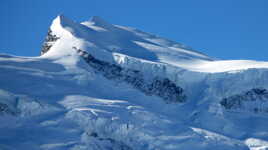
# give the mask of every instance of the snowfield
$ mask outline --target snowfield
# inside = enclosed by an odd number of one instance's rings
[[[222,60],[211,58],[182,44],[141,31],[133,28],[110,24],[99,17],[94,17],[89,21],[78,23],[60,15],[52,23],[42,49],[42,55],[37,57],[22,57],[5,54],[0,54],[0,150],[12,150],[16,149],[25,150],[33,149],[38,150],[175,150],[183,149],[208,150],[268,150],[268,62],[261,62],[249,60]]]

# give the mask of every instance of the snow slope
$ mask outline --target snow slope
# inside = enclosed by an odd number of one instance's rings
[[[210,150],[220,149],[224,150],[243,149],[259,150],[268,148],[268,95],[268,62],[261,62],[246,60],[216,60],[181,44],[131,28],[110,24],[98,17],[94,17],[89,21],[77,23],[61,15],[54,20],[50,28],[40,57],[23,57],[0,54],[0,134],[0,148],[7,150],[19,149],[62,150],[104,150],[108,149],[119,150],[174,150],[183,149]]]

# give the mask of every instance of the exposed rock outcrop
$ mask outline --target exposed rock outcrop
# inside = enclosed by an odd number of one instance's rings
[[[0,103],[0,114],[6,114],[15,115],[19,112],[16,112],[10,108],[7,104],[4,103]]]
[[[153,79],[149,80],[145,80],[143,73],[137,70],[127,69],[115,64],[113,64],[103,61],[99,60],[95,58],[87,52],[82,50],[75,47],[73,47],[83,58],[88,64],[101,74],[108,79],[123,81],[129,84],[135,88],[141,91],[147,95],[153,95],[161,97],[163,99],[168,103],[179,102],[185,102],[186,100],[186,95],[184,94],[184,90],[180,87],[167,78],[158,77],[156,76],[151,78]]]
[[[116,140],[112,138],[108,137],[101,137],[95,132],[91,133],[87,133],[88,139],[92,141],[91,143],[92,145],[90,146],[95,147],[101,148],[100,147],[103,149],[116,150],[134,150],[129,146],[124,143],[124,142]]]
[[[49,50],[59,38],[60,37],[58,37],[52,33],[51,29],[49,29],[46,37],[44,42],[42,46],[41,52],[41,56],[42,55],[48,51],[49,51]]]
[[[260,112],[264,112],[268,113],[268,92],[266,89],[262,88],[254,88],[250,90],[239,94],[238,94],[224,98],[222,100],[220,103],[225,109],[230,110],[237,110],[248,111],[256,113]]]

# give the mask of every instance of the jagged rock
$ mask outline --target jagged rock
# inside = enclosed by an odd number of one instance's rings
[[[241,110],[248,111],[256,113],[260,112],[264,112],[268,113],[268,92],[266,89],[262,88],[255,88],[248,91],[228,97],[221,99],[223,100],[219,103],[226,109],[231,110]]]
[[[0,114],[7,114],[16,115],[16,112],[12,111],[7,104],[1,103],[0,104]]]
[[[178,102],[185,102],[186,100],[186,96],[182,88],[178,86],[167,78],[155,77],[153,77],[153,79],[149,81],[145,81],[143,74],[140,71],[136,70],[122,68],[122,67],[115,64],[113,64],[99,60],[95,58],[87,52],[82,50],[75,47],[73,47],[83,58],[87,63],[97,71],[101,73],[102,75],[108,79],[123,81],[131,85],[135,88],[141,91],[147,95],[153,95],[158,96],[165,100],[167,103]]]
[[[52,33],[51,29],[49,29],[46,37],[44,42],[42,46],[41,52],[41,56],[42,55],[48,51],[49,51],[49,50],[53,45],[59,38],[60,37],[58,37]]]
[[[92,142],[94,143],[94,146],[96,146],[100,148],[101,146],[103,149],[116,150],[133,150],[132,148],[123,142],[121,141],[119,141],[109,137],[100,137],[97,132],[93,132],[91,133],[87,133],[87,137],[88,135],[89,139],[91,138],[94,138],[90,140],[92,141],[94,140],[96,142]]]

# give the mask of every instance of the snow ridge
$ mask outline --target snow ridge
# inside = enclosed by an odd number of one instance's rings
[[[89,65],[95,69],[100,72],[107,78],[113,80],[123,81],[130,84],[135,88],[143,92],[148,95],[154,95],[158,96],[162,98],[168,103],[180,102],[184,102],[186,101],[186,97],[184,94],[183,89],[175,84],[167,78],[153,77],[148,81],[142,76],[144,76],[140,71],[131,69],[125,69],[121,67],[114,64],[110,64],[106,62],[98,60],[91,55],[85,51],[78,49],[75,47],[73,47],[84,59]]]

